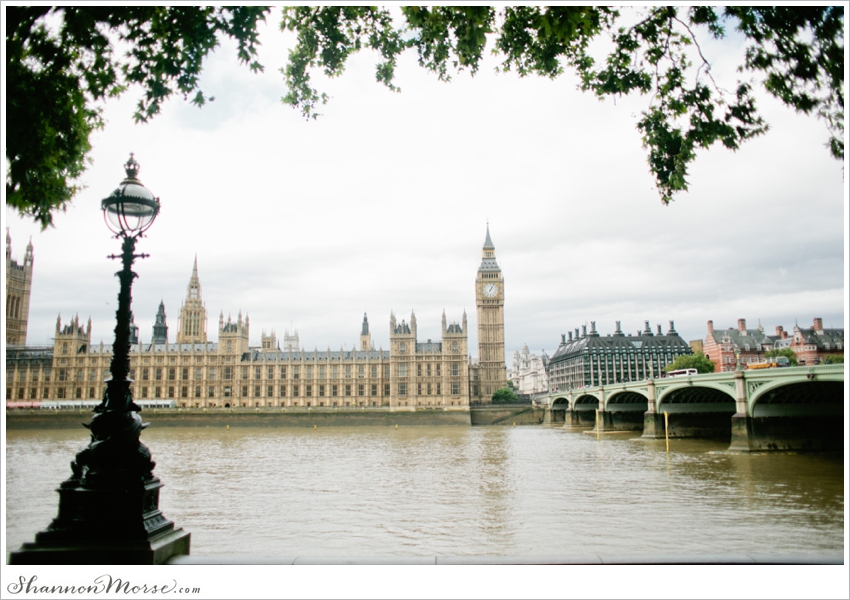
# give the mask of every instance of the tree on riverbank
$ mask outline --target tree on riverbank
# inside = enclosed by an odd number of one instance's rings
[[[673,362],[667,365],[664,369],[665,373],[676,370],[694,368],[699,374],[708,373],[713,373],[715,370],[715,363],[709,359],[700,351],[692,355],[684,355],[676,357]]]
[[[492,404],[509,404],[517,402],[519,397],[510,385],[495,391],[492,397]]]
[[[824,357],[823,364],[844,364],[844,356],[841,354],[829,354]]]
[[[778,349],[773,349],[769,350],[764,354],[765,358],[784,357],[788,358],[791,366],[797,366],[798,362],[796,353],[790,348],[782,348]]]
[[[501,61],[501,70],[555,78],[570,70],[580,78],[580,88],[602,99],[636,93],[650,97],[636,124],[662,202],[668,204],[678,192],[688,191],[687,172],[698,151],[719,143],[730,150],[769,129],[755,106],[754,81],[716,82],[699,40],[737,35],[747,40],[746,55],[738,70],[757,76],[764,90],[798,112],[817,115],[827,124],[829,153],[843,161],[844,67],[843,6],[767,7],[651,7],[640,13],[608,7],[406,7],[396,9],[356,6],[284,7],[280,28],[297,36],[283,72],[287,93],[282,100],[312,119],[329,97],[312,86],[311,73],[319,70],[332,77],[343,73],[348,56],[367,48],[380,55],[375,79],[393,91],[398,58],[406,51],[416,52],[420,65],[444,81],[465,70],[475,75],[489,44]],[[198,86],[203,61],[225,35],[237,41],[239,61],[256,73],[264,70],[257,60],[258,26],[271,11],[266,7],[141,6],[133,7],[44,7],[10,6],[6,9],[7,122],[6,202],[48,227],[56,210],[63,210],[81,188],[78,179],[86,169],[92,131],[103,127],[102,103],[139,84],[143,91],[134,117],[141,123],[157,115],[164,100],[176,94],[199,106],[211,101]],[[129,49],[120,57],[113,47],[118,45]]]

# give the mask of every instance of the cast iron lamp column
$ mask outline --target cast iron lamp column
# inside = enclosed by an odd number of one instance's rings
[[[95,409],[90,423],[83,425],[91,431],[91,442],[78,453],[71,464],[72,476],[60,485],[59,514],[45,531],[39,532],[34,544],[24,544],[20,550],[10,554],[10,564],[160,564],[173,556],[189,552],[190,534],[174,527],[173,522],[166,519],[158,507],[161,482],[152,472],[155,465],[146,446],[139,441],[141,431],[147,426],[138,414],[142,409],[133,402],[129,364],[132,280],[138,275],[132,271],[133,260],[149,256],[135,253],[135,243],[152,224],[159,212],[160,202],[138,179],[139,165],[131,155],[125,166],[126,178],[102,203],[105,221],[116,238],[122,238],[122,254],[107,257],[122,260],[123,269],[117,273],[120,283],[112,361],[103,400]]]

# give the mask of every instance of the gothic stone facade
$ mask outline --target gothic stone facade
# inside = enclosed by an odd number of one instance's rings
[[[206,339],[206,312],[201,297],[196,261],[180,314],[177,343],[168,343],[165,307],[160,305],[153,334],[156,343],[131,345],[131,376],[134,380],[134,396],[137,400],[156,399],[174,400],[179,407],[388,407],[400,410],[432,409],[465,410],[469,405],[469,381],[466,314],[460,323],[448,323],[444,312],[441,340],[419,342],[415,313],[408,321],[397,322],[395,315],[390,316],[390,350],[375,349],[371,341],[368,319],[364,316],[358,350],[307,351],[297,348],[298,338],[287,333],[285,348],[281,350],[274,333],[263,333],[261,347],[249,347],[250,318],[240,313],[235,320],[220,314],[217,343]],[[7,400],[100,400],[104,393],[112,356],[111,345],[91,344],[91,320],[84,327],[77,316],[64,326],[58,317],[53,348],[23,348],[7,357]]]
[[[490,404],[494,392],[507,386],[507,371],[505,362],[504,339],[504,319],[505,281],[496,259],[495,247],[491,239],[488,225],[482,252],[482,260],[476,277],[475,284],[478,327],[478,362],[470,363],[472,403],[477,404]]]
[[[31,240],[26,247],[25,257],[22,265],[12,259],[11,236],[7,228],[6,247],[6,317],[5,324],[7,345],[26,345],[27,330],[33,268],[33,248]]]
[[[488,227],[475,284],[478,315],[478,361],[471,360],[467,339],[467,317],[464,310],[460,323],[449,323],[443,312],[440,340],[418,341],[416,315],[399,322],[392,313],[389,321],[390,349],[374,348],[365,314],[356,350],[306,350],[299,348],[298,333],[286,333],[282,350],[274,333],[262,333],[260,347],[249,346],[250,321],[240,313],[235,320],[220,314],[217,342],[207,338],[207,315],[198,274],[197,256],[179,313],[176,342],[169,344],[165,305],[158,306],[151,344],[140,344],[134,324],[130,357],[135,399],[142,400],[172,400],[180,407],[388,407],[401,410],[427,409],[466,410],[471,403],[489,403],[494,391],[507,385],[504,357],[504,279],[498,266]],[[66,400],[101,400],[112,359],[112,345],[91,344],[91,320],[84,327],[77,316],[63,326],[61,316],[57,319],[53,348],[23,348],[7,355],[7,401]],[[32,254],[29,245],[26,264],[31,270]],[[7,267],[11,258],[7,235]]]
[[[540,357],[530,352],[526,343],[523,348],[522,353],[515,351],[513,358],[512,367],[509,373],[509,378],[513,383],[518,395],[531,395],[548,391],[548,382],[546,372],[549,361],[548,355],[543,351]]]

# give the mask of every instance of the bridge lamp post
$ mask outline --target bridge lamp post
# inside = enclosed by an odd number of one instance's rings
[[[125,167],[126,177],[102,204],[105,222],[116,238],[122,238],[122,254],[107,257],[121,260],[123,268],[117,273],[120,283],[112,361],[103,400],[95,409],[91,421],[83,425],[91,431],[91,442],[78,453],[71,465],[73,475],[59,486],[59,513],[46,530],[37,534],[35,543],[24,545],[10,556],[11,564],[157,564],[167,561],[171,556],[189,553],[190,534],[174,527],[174,523],[166,519],[158,507],[161,482],[152,472],[155,465],[146,446],[139,441],[141,431],[147,426],[138,414],[142,409],[133,402],[129,361],[132,281],[138,275],[131,270],[135,259],[150,256],[135,253],[135,245],[153,223],[160,210],[160,201],[137,178],[140,167],[132,154]]]

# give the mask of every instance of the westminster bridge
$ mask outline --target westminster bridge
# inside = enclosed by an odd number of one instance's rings
[[[535,397],[535,401],[548,404],[546,420],[551,423],[563,423],[566,429],[586,430],[590,428],[600,432],[624,430],[643,430],[643,438],[686,437],[713,437],[730,439],[730,450],[748,451],[771,450],[837,450],[843,448],[843,429],[845,409],[844,364],[734,371],[654,379],[551,392]]]

